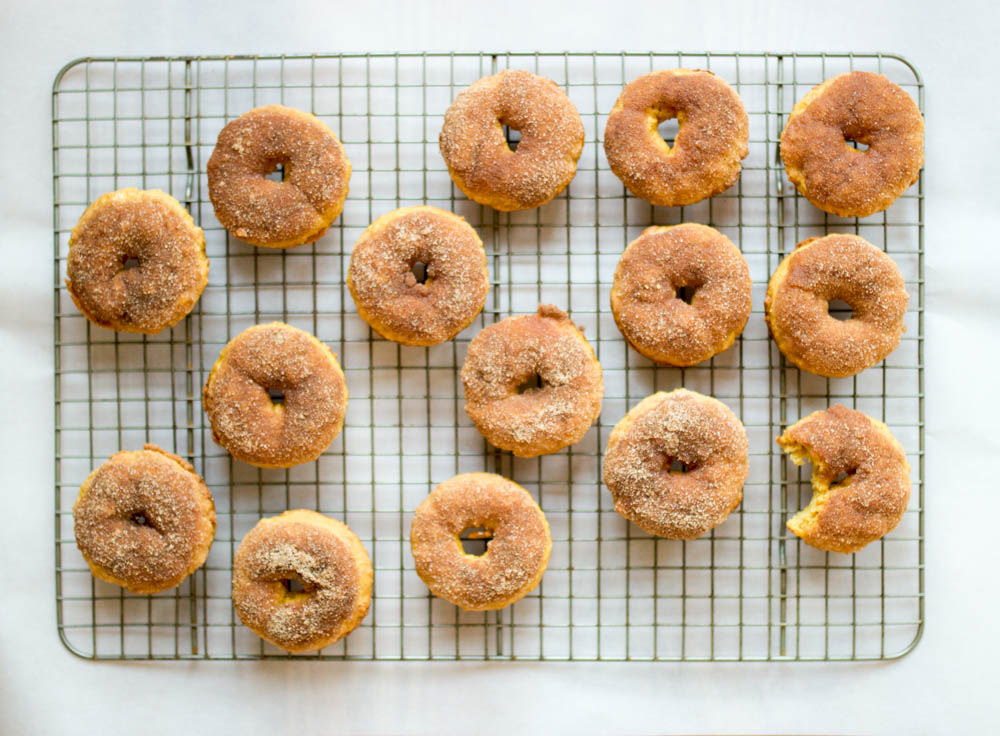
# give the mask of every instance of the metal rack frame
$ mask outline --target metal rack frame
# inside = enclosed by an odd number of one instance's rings
[[[341,54],[78,59],[61,69],[53,86],[55,433],[55,587],[59,636],[70,651],[92,659],[258,659],[863,660],[901,657],[919,641],[924,619],[923,179],[885,212],[860,220],[826,216],[800,198],[784,176],[777,145],[787,112],[809,87],[836,73],[854,68],[883,72],[910,92],[923,110],[923,84],[910,63],[892,54],[568,53]],[[618,517],[600,480],[600,458],[612,427],[643,395],[683,385],[719,397],[744,420],[751,442],[751,472],[740,508],[707,537],[691,542],[653,539]],[[604,367],[607,393],[600,419],[580,443],[554,455],[524,461],[488,446],[464,415],[458,373],[469,339],[484,325],[542,302],[559,303],[583,326]],[[351,394],[345,430],[319,461],[284,471],[260,470],[235,461],[213,443],[200,404],[200,388],[225,340],[248,325],[279,318],[315,333],[341,357]],[[63,285],[69,230],[92,199],[122,186],[166,189],[184,203],[205,232],[211,267],[209,285],[189,319],[154,337],[95,329],[77,312]],[[133,448],[153,441],[191,460],[214,493],[220,526],[206,565],[177,588],[154,596],[138,596],[91,577],[74,543],[71,507],[85,475],[118,448]],[[851,379],[830,380],[799,373],[771,344],[762,320],[763,289],[778,261],[803,238],[831,231],[857,232],[886,250],[903,269],[911,296],[904,341],[884,363]],[[219,128],[254,105],[279,102],[315,112],[339,135],[355,167],[345,211],[319,242],[279,253],[242,244],[219,227],[208,200],[204,168]],[[656,367],[626,347],[606,306],[611,276],[621,250],[646,226],[689,220],[713,224],[740,246],[752,267],[754,310],[745,333],[730,350],[687,370]],[[740,181],[721,196],[684,208],[655,208],[631,196],[609,170],[600,145],[605,118],[622,85],[646,70],[681,66],[711,69],[731,83],[744,99],[751,121],[750,151]],[[372,610],[357,632],[317,654],[287,655],[241,627],[229,600],[230,564],[239,539],[260,517],[303,505],[343,519],[361,536],[377,569]],[[437,151],[437,131],[447,103],[474,79],[507,67],[526,68],[557,80],[579,107],[588,133],[578,172],[568,190],[539,210],[503,214],[470,202],[454,188]],[[454,341],[424,350],[380,340],[358,317],[343,282],[352,243],[370,221],[387,210],[422,202],[465,215],[485,242],[493,287],[482,315]],[[470,469],[499,472],[533,491],[549,518],[554,538],[553,558],[539,587],[516,605],[498,612],[467,613],[431,597],[413,570],[407,535],[413,508],[437,482]],[[851,557],[815,551],[787,532],[783,522],[810,498],[809,475],[784,459],[773,438],[800,416],[839,400],[886,421],[907,450],[915,473],[913,499],[901,525],[889,536]]]

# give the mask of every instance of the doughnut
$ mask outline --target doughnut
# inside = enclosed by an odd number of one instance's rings
[[[631,346],[647,358],[663,365],[690,366],[706,360],[730,347],[746,325],[751,309],[751,279],[748,265],[737,247],[723,234],[705,225],[687,223],[674,226],[648,228],[626,248],[616,268],[611,293],[611,307],[618,328]],[[686,287],[694,290],[689,304],[681,298],[680,290]]]
[[[477,428],[489,442],[520,457],[532,457],[555,452],[580,440],[599,415],[603,391],[601,367],[590,344],[564,311],[551,305],[539,305],[536,314],[509,317],[486,327],[471,341],[461,373],[465,395],[465,409]]]
[[[473,320],[483,307],[490,285],[483,245],[475,231],[462,217],[434,207],[421,206],[399,209],[381,216],[368,227],[355,245],[351,256],[347,282],[360,316],[382,337],[407,345],[428,346],[452,339]],[[419,262],[425,267],[425,280],[419,283],[413,268]]]
[[[204,234],[184,207],[164,191],[124,188],[101,196],[87,208],[71,232],[65,284],[74,302],[87,319],[96,326],[123,332],[155,334],[176,324],[190,313],[208,282],[209,262],[206,256]]]
[[[475,201],[501,211],[512,211],[536,208],[550,201],[564,189],[574,177],[584,141],[584,128],[578,111],[564,91],[552,80],[521,70],[504,70],[497,74],[480,79],[458,95],[446,112],[439,138],[439,147],[452,179],[461,191]],[[519,131],[522,136],[515,151],[511,151],[504,136],[503,125]]]
[[[780,154],[789,178],[808,201],[823,211],[844,217],[864,217],[888,208],[904,191],[918,180],[923,161],[924,120],[916,104],[904,90],[881,74],[856,71],[836,76],[813,88],[793,108],[781,136]],[[849,139],[867,145],[867,150],[858,150],[849,144]]]
[[[253,245],[277,248],[287,248],[315,241],[323,235],[342,210],[348,192],[351,164],[335,134],[314,115],[278,104],[254,108],[222,128],[207,166],[209,196],[219,222],[235,237]],[[282,165],[283,181],[277,182],[266,177]]]
[[[177,586],[204,563],[216,531],[216,516],[212,497],[204,481],[185,460],[152,444],[145,444],[140,451],[119,451],[86,477],[73,508],[76,544],[94,576],[139,594],[157,593]]]
[[[897,266],[888,255],[858,236],[846,234],[834,234],[804,240],[781,262],[769,281],[764,304],[766,323],[778,347],[788,360],[802,370],[826,377],[845,377],[854,375],[880,362],[897,347],[903,331],[908,299],[904,279]],[[850,319],[841,321],[828,314],[829,302],[841,299],[853,309]]]
[[[329,348],[307,332],[279,322],[252,326],[233,338],[223,349],[213,367],[203,390],[203,405],[210,421],[213,439],[237,459],[262,468],[285,468],[314,460],[325,451],[342,430],[348,399],[348,392],[343,371]],[[273,397],[271,392],[278,392],[282,397]]]
[[[370,557],[358,537],[342,522],[310,510],[289,510],[276,517],[262,518],[244,537],[235,554],[233,566],[232,600],[241,622],[260,637],[289,652],[300,652],[320,649],[341,639],[356,628],[368,612],[372,593],[373,569]],[[300,583],[303,590],[292,590],[292,580]]]
[[[470,611],[497,610],[518,601],[537,586],[548,564],[552,543],[549,526],[542,511],[529,492],[519,485],[501,476],[489,473],[474,472],[458,475],[438,485],[417,507],[411,527],[410,540],[416,571],[434,595]],[[479,556],[464,552],[460,536],[465,529],[480,527],[490,536],[485,553]]]
[[[897,526],[906,510],[910,493],[910,467],[903,449],[885,424],[855,410],[834,404],[826,410],[814,412],[787,428],[776,441],[799,467],[808,460],[813,465],[812,476],[813,495],[809,504],[787,521],[787,528],[811,546],[830,552],[853,553],[885,535]]]
[[[604,457],[603,478],[613,497],[616,511],[648,533],[665,538],[691,540],[700,537],[723,522],[742,499],[742,489],[748,474],[748,441],[744,426],[728,407],[717,399],[684,389],[658,393],[639,401],[612,430]]]
[[[668,206],[688,205],[722,192],[736,182],[741,170],[741,162],[748,154],[749,127],[747,114],[739,95],[724,81],[709,71],[680,69],[653,71],[635,79],[624,88],[607,120],[604,136],[604,149],[611,169],[634,195],[655,205]],[[658,125],[666,119],[678,119],[679,128],[672,147],[659,134]]]

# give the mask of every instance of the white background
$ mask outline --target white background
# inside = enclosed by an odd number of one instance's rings
[[[433,12],[417,2],[92,2],[78,4],[3,1],[0,11],[0,117],[6,174],[0,182],[0,384],[7,395],[7,418],[0,426],[5,465],[0,522],[0,733],[255,733],[290,727],[316,732],[837,733],[932,734],[995,733],[1000,722],[997,619],[1000,596],[993,518],[999,488],[989,471],[1000,457],[1000,432],[996,428],[1000,301],[1000,220],[997,142],[1000,138],[996,41],[1000,20],[994,3],[906,1],[852,5],[830,2],[587,2],[555,3],[435,2]],[[563,50],[890,51],[903,54],[921,71],[926,87],[927,143],[926,173],[927,427],[926,501],[927,623],[923,641],[903,660],[878,664],[658,664],[258,662],[91,664],[66,653],[56,636],[52,569],[52,332],[50,94],[52,78],[64,62],[82,55],[427,50]]]

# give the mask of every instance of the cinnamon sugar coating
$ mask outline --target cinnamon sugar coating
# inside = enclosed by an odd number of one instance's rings
[[[903,331],[908,298],[902,274],[889,256],[859,236],[843,234],[803,240],[779,265],[769,282],[764,305],[766,322],[777,345],[787,359],[802,370],[828,377],[844,377],[854,375],[880,362],[897,347]],[[829,315],[829,301],[842,300],[852,307],[852,317],[844,322]]]
[[[223,349],[204,386],[203,405],[211,424],[213,439],[238,459],[259,467],[284,468],[314,460],[327,449],[342,429],[348,401],[346,381],[335,356],[328,347],[307,332],[279,322],[252,326],[232,339]],[[284,404],[271,402],[270,390],[281,391]]]
[[[471,341],[461,374],[465,392],[465,409],[479,430],[491,443],[520,457],[529,457],[556,452],[580,440],[599,415],[603,393],[602,370],[589,343],[565,312],[551,305],[540,305],[536,314],[509,317],[486,327]],[[540,386],[530,385],[537,380]]]
[[[100,327],[125,332],[155,334],[179,322],[193,309],[208,281],[209,262],[206,256],[204,235],[185,208],[174,198],[162,191],[125,188],[101,196],[88,207],[70,234],[66,285],[75,304],[92,323]],[[135,267],[125,268],[130,260],[138,261]]]
[[[73,508],[75,541],[95,577],[125,587],[134,593],[149,594],[175,587],[204,563],[216,530],[216,517],[212,497],[204,481],[185,460],[152,444],[145,444],[142,451],[120,451],[86,477]]]
[[[673,539],[696,539],[722,523],[742,499],[742,489],[748,474],[748,442],[745,429],[734,413],[719,400],[684,389],[652,394],[631,409],[612,431],[604,458],[603,478],[614,499],[616,511],[650,534]],[[684,472],[670,471],[674,461],[684,464]]]
[[[306,112],[279,105],[256,107],[222,128],[207,167],[209,195],[219,221],[233,236],[253,245],[284,248],[312,242],[321,237],[341,211],[348,192],[351,165],[337,136],[316,117]],[[279,182],[266,178],[280,164],[283,168],[283,181]]]
[[[730,347],[745,326],[751,311],[751,280],[748,266],[741,253],[728,238],[713,228],[699,224],[687,223],[669,227],[649,227],[627,247],[617,265],[611,292],[611,306],[618,328],[632,347],[649,359],[665,365],[688,366],[701,362]],[[678,293],[682,287],[695,288],[690,304],[681,299]]]
[[[497,74],[480,79],[458,95],[446,112],[439,138],[440,149],[454,183],[471,199],[501,211],[512,211],[539,207],[552,199],[567,186],[575,174],[584,141],[584,129],[578,111],[564,91],[552,80],[521,70],[504,70]],[[516,151],[511,151],[503,134],[504,125],[519,131],[521,135]]]
[[[234,558],[232,596],[235,609],[241,621],[259,636],[289,652],[311,651],[330,645],[347,635],[361,623],[370,606],[373,577],[372,561],[358,537],[343,523],[310,510],[292,510],[275,517],[261,519],[242,540]],[[302,584],[303,591],[291,591],[286,581],[297,580]]]
[[[907,507],[911,489],[910,468],[905,452],[886,425],[858,411],[834,404],[829,409],[812,413],[786,429],[776,441],[798,466],[807,460],[813,464],[812,481],[814,495],[809,505],[787,522],[788,529],[811,545],[825,551],[851,553],[884,536],[898,525]]]
[[[547,565],[551,549],[551,538],[548,524],[543,513],[528,491],[508,479],[489,473],[465,473],[438,485],[416,509],[411,528],[411,547],[417,573],[435,595],[470,611],[495,610],[514,603],[537,586]],[[491,535],[486,552],[479,556],[464,553],[459,534],[469,527],[484,527]]]
[[[608,118],[604,134],[604,150],[612,170],[633,194],[656,205],[677,206],[691,204],[724,191],[736,181],[741,169],[741,162],[748,154],[749,125],[747,113],[739,96],[726,82],[709,71],[681,69],[653,71],[635,79],[624,88]],[[658,133],[658,124],[670,118],[678,118],[679,128],[672,147]]]
[[[360,316],[382,337],[408,345],[429,346],[451,339],[469,324],[482,309],[489,289],[489,277],[482,242],[474,230],[463,218],[435,207],[421,206],[395,210],[376,219],[360,237],[352,252],[347,281]],[[417,262],[425,264],[426,281],[417,283],[413,268]]]
[[[924,159],[924,122],[917,105],[903,89],[881,74],[857,71],[836,76],[815,87],[793,108],[781,137],[780,152],[787,174],[802,195],[821,210],[844,217],[864,217],[886,209],[909,187],[917,181]],[[868,150],[857,150],[847,143],[847,138],[866,145]]]

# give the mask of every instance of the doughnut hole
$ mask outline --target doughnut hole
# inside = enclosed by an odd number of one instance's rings
[[[277,581],[277,585],[280,586],[280,599],[281,603],[292,603],[306,599],[316,590],[314,586],[306,582],[297,574],[293,572]]]
[[[661,107],[654,107],[648,111],[647,115],[650,131],[655,143],[668,155],[675,153],[676,143],[684,124],[684,114],[671,108]]]
[[[494,533],[493,527],[488,522],[476,523],[463,529],[458,536],[458,541],[464,555],[469,556],[479,557],[485,554],[488,550],[489,542],[493,539]]]
[[[659,122],[657,129],[658,134],[671,149],[676,139],[680,125],[677,117],[670,117]]]
[[[141,265],[140,260],[135,256],[127,256],[123,259],[121,271],[127,271],[132,269],[137,268]]]
[[[411,266],[411,271],[417,284],[424,284],[428,281],[427,264],[420,260],[416,260]]]
[[[519,144],[521,140],[521,133],[519,129],[509,125],[502,120],[500,120],[503,129],[503,133],[507,146],[512,153],[516,153]]]
[[[272,404],[276,407],[285,405],[285,395],[282,390],[275,388],[266,389],[268,396]]]
[[[675,298],[679,299],[689,305],[693,303],[696,291],[700,288],[701,284],[693,284],[689,285],[679,285],[675,287]]]
[[[520,382],[517,386],[515,390],[517,394],[531,393],[542,389],[547,385],[538,373],[533,373]]]
[[[853,307],[848,303],[839,299],[828,300],[827,307],[828,313],[831,318],[841,321],[846,321],[852,319],[853,315]]]
[[[870,145],[860,140],[857,140],[851,137],[845,136],[845,143],[848,147],[861,152],[867,151]]]
[[[272,162],[264,173],[264,177],[268,179],[279,183],[284,182],[287,178],[287,163],[280,161]]]
[[[151,528],[153,526],[149,519],[148,515],[146,513],[139,511],[131,514],[130,519],[131,522],[139,526],[147,526]]]

